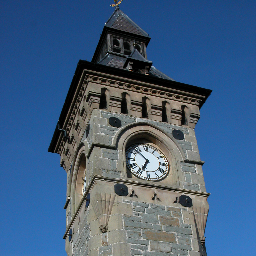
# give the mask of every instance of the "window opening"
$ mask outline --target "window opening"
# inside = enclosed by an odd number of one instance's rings
[[[186,111],[187,107],[186,105],[182,105],[181,107],[182,113],[181,125],[188,125],[187,110]]]
[[[148,111],[146,102],[147,98],[145,96],[142,100],[142,118],[148,118]]]
[[[106,89],[104,88],[102,88],[101,91],[100,101],[100,105],[99,108],[102,109],[106,109],[107,107],[106,93]]]
[[[120,43],[119,40],[115,38],[114,40],[113,38],[113,52],[115,52],[120,53],[121,49],[120,47]]]
[[[166,111],[167,113],[166,108],[166,102],[162,102],[162,122],[167,122],[167,114]]]
[[[126,114],[128,113],[127,104],[126,93],[122,93],[121,109],[121,113]]]
[[[124,42],[124,54],[126,55],[130,55],[131,53],[130,44],[128,42]]]

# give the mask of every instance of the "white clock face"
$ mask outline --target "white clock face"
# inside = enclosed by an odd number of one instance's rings
[[[164,178],[168,173],[169,168],[169,164],[167,159],[163,153],[157,148],[149,144],[136,144],[129,147],[126,152],[126,158],[127,166],[131,172],[133,174],[137,177],[142,179],[149,180],[160,180]]]

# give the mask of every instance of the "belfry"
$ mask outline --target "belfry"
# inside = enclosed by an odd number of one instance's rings
[[[115,1],[116,5],[115,10],[105,25],[91,62],[80,60],[77,67],[49,147],[49,152],[60,154],[60,162],[67,174],[66,219],[66,230],[64,236],[67,256],[97,256],[101,255],[126,256],[142,255],[147,256],[175,255],[206,256],[205,239],[204,235],[209,207],[207,200],[209,195],[206,191],[202,167],[204,163],[200,158],[194,129],[200,117],[200,109],[210,94],[211,90],[177,82],[157,69],[147,57],[147,46],[150,40],[149,35],[119,9],[120,2]]]

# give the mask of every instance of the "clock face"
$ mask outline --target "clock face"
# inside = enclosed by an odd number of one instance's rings
[[[149,144],[136,144],[129,147],[126,152],[126,162],[129,169],[136,177],[147,180],[160,180],[164,178],[168,173],[169,168],[169,164],[167,159],[163,153],[157,148]]]

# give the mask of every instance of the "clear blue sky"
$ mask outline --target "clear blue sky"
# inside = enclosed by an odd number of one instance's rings
[[[0,96],[1,112],[0,136],[1,142],[1,181],[0,223],[1,229],[0,256],[60,256],[65,255],[63,235],[65,230],[65,217],[66,173],[59,165],[60,159],[58,155],[47,152],[48,147],[79,59],[91,60],[104,25],[114,10],[109,6],[114,0],[76,1],[59,0],[51,1],[12,0],[6,1],[0,0],[1,56]],[[147,32],[152,38],[147,51],[148,57],[157,68],[177,81],[211,89],[213,93],[201,110],[201,118],[196,128],[197,137],[202,160],[206,162],[203,167],[207,191],[211,193],[209,200],[210,208],[206,232],[206,243],[208,256],[228,256],[255,255],[256,206],[254,197],[256,180],[255,167],[255,133],[256,117],[255,113],[256,43],[256,0],[181,0],[177,1],[165,0],[160,1],[144,0],[124,0],[120,8],[125,13]]]

